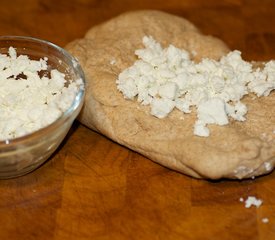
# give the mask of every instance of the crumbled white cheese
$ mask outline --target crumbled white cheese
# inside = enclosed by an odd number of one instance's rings
[[[273,166],[272,165],[270,162],[264,162],[264,166],[266,170],[267,171],[271,171]]]
[[[268,223],[269,221],[269,219],[267,218],[262,218],[262,222],[264,223]]]
[[[268,96],[271,91],[275,89],[275,61],[271,61],[265,64],[264,70],[257,69],[253,71],[252,64],[243,60],[239,51],[232,51],[218,61],[204,58],[198,64],[191,60],[190,53],[171,45],[163,50],[162,46],[151,37],[145,36],[143,39],[144,49],[135,50],[135,53],[139,59],[130,67],[126,69],[118,76],[117,83],[117,87],[123,94],[126,99],[133,99],[136,97],[141,104],[151,106],[151,114],[157,117],[162,118],[166,116],[175,108],[185,113],[191,113],[190,107],[195,107],[198,118],[194,126],[194,134],[200,136],[209,136],[210,132],[207,126],[209,124],[225,125],[229,123],[229,118],[239,121],[245,121],[245,116],[247,112],[247,106],[240,101],[244,96],[251,92],[258,96]]]
[[[238,178],[242,178],[244,176],[251,175],[249,174],[253,173],[254,169],[243,165],[238,166],[234,171],[233,171],[236,177]],[[252,175],[251,177],[253,177]]]
[[[113,58],[110,62],[111,65],[115,65],[116,64],[116,60],[114,59]]]
[[[201,120],[197,120],[195,123],[194,128],[194,134],[199,136],[203,136],[205,137],[209,136],[210,132],[209,128],[206,127],[206,123],[202,122]]]
[[[261,199],[257,199],[257,198],[253,196],[249,196],[245,201],[245,208],[250,208],[252,206],[258,207],[257,208],[261,206],[263,202]]]
[[[197,108],[198,112],[198,119],[201,121],[206,124],[213,124],[224,125],[228,124],[228,118],[226,112],[225,102],[222,99],[218,98],[212,98],[210,99],[199,103]]]
[[[172,100],[168,99],[153,99],[151,107],[151,114],[158,117],[159,118],[163,118],[167,116],[171,111],[174,107],[174,102]]]
[[[33,132],[50,124],[62,115],[71,105],[75,97],[78,90],[82,85],[82,80],[73,82],[65,80],[64,74],[55,69],[50,70],[49,76],[43,75],[42,71],[48,71],[47,58],[36,60],[31,60],[27,55],[17,55],[16,49],[10,46],[8,55],[0,54],[0,140],[4,140],[8,144],[10,139],[16,138]]]

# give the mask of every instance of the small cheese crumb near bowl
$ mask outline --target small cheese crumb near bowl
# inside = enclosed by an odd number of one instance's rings
[[[85,89],[85,78],[81,67],[76,59],[63,49],[47,41],[42,40],[29,37],[13,36],[2,36],[0,39],[0,179],[10,178],[20,176],[30,172],[37,168],[49,158],[58,147],[65,137],[81,109],[84,101]]]

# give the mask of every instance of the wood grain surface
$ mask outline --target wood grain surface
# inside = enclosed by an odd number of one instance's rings
[[[254,180],[238,181],[225,181],[212,182],[193,179],[167,169],[154,163],[138,154],[119,145],[75,122],[65,141],[55,154],[41,167],[28,175],[14,179],[0,181],[0,239],[6,240],[13,239],[52,239],[56,240],[71,239],[94,239],[99,240],[134,239],[168,239],[175,240],[179,239],[244,240],[262,240],[275,239],[275,173]],[[134,1],[128,0],[78,0],[74,1],[64,0],[2,0],[0,10],[0,34],[32,36],[48,40],[62,46],[74,39],[82,37],[89,28],[127,10],[144,9],[159,9],[182,16],[192,21],[206,34],[210,34],[221,38],[233,49],[240,49],[247,60],[268,60],[275,57],[275,0],[226,0],[222,1],[208,0],[154,0],[150,1],[144,0]],[[239,199],[254,196],[263,199],[263,204],[258,208],[253,207],[246,209]],[[262,218],[269,218],[269,223],[263,223]]]

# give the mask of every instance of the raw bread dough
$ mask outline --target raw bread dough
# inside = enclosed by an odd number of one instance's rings
[[[194,60],[198,60],[204,57],[218,59],[229,51],[226,45],[221,41],[213,37],[202,35],[196,27],[185,19],[162,12],[150,10],[125,13],[107,22],[92,28],[83,39],[75,40],[66,47],[72,54],[78,58],[85,72],[87,81],[87,87],[85,103],[79,119],[82,123],[90,128],[103,134],[117,142],[131,149],[140,153],[154,161],[169,168],[197,178],[208,178],[212,179],[227,178],[248,178],[264,174],[272,170],[275,160],[275,91],[268,97],[254,99],[249,95],[242,100],[248,107],[247,121],[243,122],[232,121],[229,125],[223,126],[210,125],[211,136],[206,138],[195,136],[193,132],[193,127],[196,117],[195,113],[187,114],[174,110],[167,118],[159,119],[150,115],[148,107],[142,106],[136,101],[125,100],[116,87],[116,80],[120,72],[134,63],[136,59],[134,52],[136,49],[143,48],[142,39],[144,35],[150,35],[165,47],[169,44],[197,53]]]

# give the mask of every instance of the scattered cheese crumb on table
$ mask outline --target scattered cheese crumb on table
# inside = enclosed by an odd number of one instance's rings
[[[245,201],[245,208],[250,208],[252,206],[258,207],[257,208],[261,206],[263,202],[261,199],[257,199],[257,198],[253,196],[249,196]],[[241,202],[243,202],[242,200]]]

